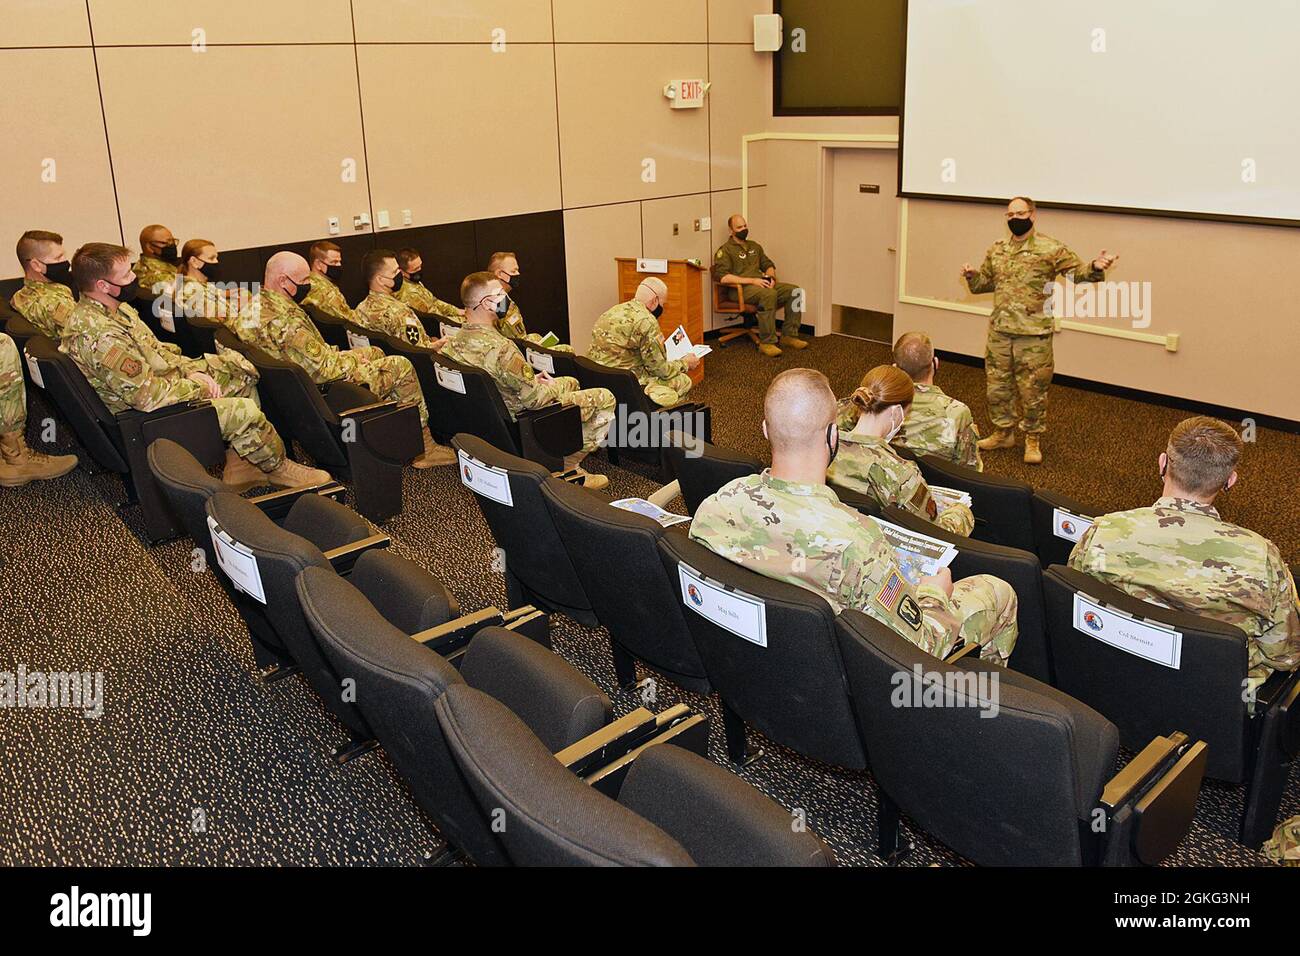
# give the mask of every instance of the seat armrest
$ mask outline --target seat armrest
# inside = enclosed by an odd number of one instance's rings
[[[638,708],[556,753],[556,759],[567,768],[580,776],[623,755],[649,737],[658,725],[655,715],[644,707]],[[676,705],[684,710],[686,705]]]
[[[333,481],[317,485],[291,488],[252,497],[247,499],[275,521],[282,519],[300,498],[309,494],[318,494],[341,503],[346,491],[344,487]]]
[[[503,627],[520,634],[548,648],[552,648],[549,632],[549,614],[530,605],[524,605],[523,607],[509,611],[504,615]]]
[[[966,641],[959,646],[948,656],[944,658],[944,662],[948,664],[953,664],[970,654],[978,650],[980,646],[977,642],[971,641]]]
[[[478,611],[466,614],[442,624],[411,635],[411,639],[420,643],[448,659],[458,659],[472,638],[482,629],[489,626],[502,626],[504,619],[502,614],[496,607],[488,607]]]
[[[1112,811],[1135,794],[1141,792],[1146,783],[1161,769],[1186,741],[1186,736],[1179,732],[1168,737],[1160,736],[1155,738],[1120,771],[1106,783],[1100,800],[1102,807]]]
[[[349,573],[356,562],[365,552],[373,548],[387,548],[391,543],[391,539],[388,535],[380,534],[375,534],[349,544],[325,551],[324,555],[330,562],[334,570],[341,575],[345,575]]]
[[[1191,826],[1208,756],[1207,746],[1203,741],[1190,742],[1184,733],[1176,732],[1166,737],[1156,737],[1105,786],[1098,809],[1105,815],[1105,825],[1101,832],[1100,861],[1112,865],[1129,865],[1133,862],[1156,866],[1173,853]]]
[[[341,419],[358,415],[384,410],[392,409],[398,407],[398,403],[394,401],[381,401],[342,410],[336,413],[338,418]]]

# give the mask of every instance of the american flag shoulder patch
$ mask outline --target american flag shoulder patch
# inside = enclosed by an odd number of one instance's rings
[[[895,610],[901,596],[904,592],[904,578],[895,570],[891,570],[890,574],[876,597],[877,602],[891,611]]]

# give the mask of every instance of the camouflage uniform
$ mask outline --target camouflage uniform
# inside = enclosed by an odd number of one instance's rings
[[[13,339],[6,334],[0,332],[0,434],[25,431],[26,419],[25,386],[22,368],[22,358]]]
[[[977,575],[955,582],[951,599],[935,585],[912,586],[902,575],[891,547],[872,520],[841,504],[829,487],[782,481],[765,472],[733,480],[696,509],[689,536],[724,557],[765,576],[807,588],[825,598],[838,613],[846,607],[858,609],[883,623],[936,658],[947,656],[959,638],[980,644],[982,658],[1006,663],[1017,641],[1017,598],[1009,583],[989,575]]]
[[[797,338],[801,319],[800,313],[793,310],[791,304],[799,287],[789,283],[777,282],[771,288],[749,285],[739,287],[744,302],[757,304],[757,317],[761,343],[774,345],[779,341],[776,329],[776,309],[785,308],[781,336]],[[761,278],[767,269],[775,266],[759,243],[749,240],[741,242],[732,237],[716,251],[712,271],[713,281],[718,282],[727,274],[745,278]]]
[[[1046,430],[1046,399],[1053,372],[1053,319],[1042,311],[1057,276],[1072,276],[1075,283],[1104,281],[1104,272],[1085,264],[1060,241],[1036,232],[1025,240],[1006,238],[993,244],[977,274],[968,279],[968,289],[975,294],[994,292],[994,300],[986,350],[987,393],[991,419],[998,429],[1016,428],[1016,400],[1018,395],[1021,412],[1020,426],[1026,433],[1039,434]]]
[[[435,341],[428,336],[422,323],[412,308],[390,294],[371,291],[353,312],[353,322],[367,329],[424,348],[433,348]]]
[[[481,369],[492,377],[512,418],[525,409],[534,410],[555,402],[580,407],[584,448],[588,452],[595,450],[603,440],[614,417],[616,401],[612,393],[606,388],[580,389],[576,378],[562,377],[541,381],[515,345],[493,327],[467,324],[444,345],[442,354],[454,361]]]
[[[260,409],[255,398],[256,371],[242,356],[225,349],[200,361],[187,358],[157,340],[129,304],[120,304],[114,312],[98,301],[83,297],[64,323],[59,350],[70,356],[110,411],[117,414],[130,408],[145,412],[192,400],[206,400],[205,388],[185,376],[196,371],[209,373],[222,387],[223,397],[209,401],[216,411],[222,435],[239,456],[268,473],[280,465],[286,455],[283,442]]]
[[[537,333],[528,333],[522,315],[515,301],[511,297],[509,311],[504,319],[498,318],[494,320],[494,326],[499,333],[507,338],[529,342],[540,345],[544,336]],[[573,352],[572,346],[560,343],[548,347],[558,351]]]
[[[174,282],[178,275],[178,265],[166,262],[155,257],[142,254],[132,268],[137,277],[142,295],[156,295],[162,292],[164,287]]]
[[[1257,686],[1273,671],[1293,671],[1300,662],[1300,620],[1295,583],[1276,546],[1258,533],[1223,521],[1214,507],[1175,497],[1162,497],[1151,507],[1110,514],[1097,519],[1072,550],[1069,566],[1150,603],[1211,618],[1240,628],[1246,635],[1251,684]]]
[[[881,506],[893,505],[957,535],[969,536],[974,526],[974,515],[965,504],[955,504],[940,512],[916,464],[900,457],[883,438],[841,431],[837,456],[827,472],[827,481],[868,497]]]
[[[969,408],[963,403],[946,395],[937,385],[915,383],[913,403],[906,414],[903,429],[893,442],[918,454],[931,454],[980,471],[984,468],[977,444],[980,437]]]
[[[263,287],[259,294],[231,325],[239,338],[277,358],[300,365],[317,386],[343,380],[368,388],[384,401],[395,401],[400,404],[418,404],[421,426],[427,425],[428,417],[427,407],[414,368],[405,356],[386,356],[378,347],[340,350],[326,343],[315,324],[299,306],[281,292]]]
[[[461,321],[463,317],[461,311],[454,306],[439,299],[420,282],[405,277],[402,286],[397,290],[396,298],[404,304],[420,312]]]
[[[59,328],[64,317],[77,303],[71,290],[63,284],[54,282],[36,282],[25,280],[23,286],[14,293],[10,300],[13,309],[44,335],[57,341],[60,335]]]
[[[215,282],[202,282],[189,276],[181,278],[177,297],[179,307],[184,313],[175,317],[176,321],[182,320],[184,316],[199,317],[224,323],[236,316],[241,308],[241,291],[238,287],[231,289],[219,288]]]
[[[325,274],[313,271],[310,275],[310,290],[303,303],[312,306],[340,321],[353,321],[353,312],[346,299],[336,285]]]
[[[1263,844],[1261,851],[1267,859],[1284,866],[1300,866],[1300,816],[1295,816],[1278,825],[1271,839]]]
[[[633,371],[650,399],[660,407],[670,407],[681,403],[693,384],[681,360],[667,360],[662,332],[658,321],[641,301],[634,299],[614,306],[599,317],[592,331],[592,343],[587,357],[601,365]]]

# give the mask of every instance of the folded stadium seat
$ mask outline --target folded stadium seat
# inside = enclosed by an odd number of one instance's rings
[[[1035,679],[968,656],[954,666],[938,661],[869,616],[850,608],[838,618],[836,630],[860,731],[871,757],[871,769],[880,790],[879,854],[891,862],[900,856],[899,811],[967,859],[985,865],[1030,866],[1158,864],[1174,851],[1192,822],[1207,755],[1206,745],[1178,732],[1154,738],[1119,774],[1114,773],[1119,744],[1118,729],[1094,709]]]
[[[462,433],[454,436],[452,443],[462,458],[458,466],[464,483],[471,489],[498,546],[504,551],[507,594],[512,605],[531,604],[547,610],[561,612],[587,626],[599,626],[592,604],[542,496],[541,485],[558,480],[539,464],[499,450],[478,437]],[[477,465],[493,470],[501,477],[509,495],[495,494],[491,497],[471,484]]]
[[[991,574],[1008,582],[1016,593],[1018,601],[1018,638],[1009,663],[1010,668],[1049,684],[1054,683],[1047,632],[1047,618],[1043,595],[1042,570],[1036,554],[957,535],[891,505],[880,515],[883,519],[906,529],[947,542],[958,550],[950,568],[954,580],[977,574]]]
[[[658,541],[660,558],[672,584],[710,681],[721,697],[729,756],[735,763],[749,763],[760,755],[747,746],[745,724],[749,724],[782,745],[827,763],[860,770],[868,763],[855,723],[834,634],[835,613],[827,602],[809,589],[763,576],[731,562],[681,534],[667,534]]]
[[[332,316],[310,303],[303,303],[301,307],[317,327],[325,341],[329,344],[341,350],[348,350],[353,347],[349,341],[347,331],[348,323]]]
[[[789,813],[734,775],[682,747],[663,743],[647,747],[637,756],[614,800],[584,783],[567,770],[530,728],[506,707],[488,695],[463,684],[447,688],[434,707],[447,746],[478,804],[482,821],[501,819],[500,840],[509,862],[521,866],[830,866],[834,856],[813,833],[792,828]]]
[[[1247,675],[1247,644],[1243,631],[1219,621],[1152,605],[1070,568],[1056,565],[1044,572],[1044,587],[1056,683],[1061,690],[1097,709],[1118,726],[1122,745],[1134,750],[1151,737],[1178,729],[1209,745],[1207,776],[1247,786],[1239,837],[1244,845],[1257,848],[1273,829],[1292,762],[1300,751],[1300,672],[1273,674],[1258,691],[1252,708],[1243,698]]]
[[[609,697],[571,665],[541,645],[509,629],[493,625],[477,631],[464,652],[459,669],[422,641],[422,634],[408,636],[385,619],[363,593],[346,580],[320,567],[308,567],[299,574],[296,585],[297,600],[333,674],[355,681],[357,705],[379,741],[448,842],[482,865],[506,862],[494,827],[484,822],[448,754],[432,706],[449,687],[467,684],[491,695],[515,712],[552,753],[568,747],[609,724],[612,708]]]
[[[513,421],[495,383],[486,372],[435,353],[430,356],[440,400],[438,404],[445,419],[440,425],[452,435],[463,433],[477,437],[496,448],[543,465],[549,471],[560,471],[565,458],[580,451],[583,445],[581,409],[554,403],[535,410],[522,410]]]
[[[627,687],[636,683],[635,660],[639,660],[684,688],[703,694],[712,692],[700,656],[682,613],[676,581],[666,578],[656,542],[666,534],[683,534],[682,529],[663,529],[655,520],[614,507],[585,489],[550,478],[540,483],[542,497],[599,623],[609,631],[613,659],[619,686]]]
[[[53,341],[37,334],[28,340],[25,353],[37,362],[47,396],[75,433],[80,443],[101,468],[121,474],[128,495],[126,505],[140,505],[146,538],[153,544],[182,534],[148,465],[147,450],[152,441],[168,437],[184,447],[208,468],[224,460],[225,448],[215,410],[205,401],[193,401],[169,406],[147,413],[129,410],[113,415],[70,357],[60,352]]]
[[[529,363],[536,371],[545,373],[553,377],[569,377],[578,378],[583,388],[590,387],[581,381],[576,353],[542,346],[526,340],[515,339],[514,342]]]
[[[927,484],[968,492],[971,496],[976,522],[972,537],[989,542],[1036,553],[1036,544],[1031,505],[1033,490],[1029,485],[1010,479],[997,477],[930,455],[920,455],[916,461]]]
[[[405,465],[423,450],[418,406],[380,400],[368,390],[342,380],[318,387],[301,367],[275,358],[238,338],[225,327],[216,333],[216,341],[245,355],[260,373],[258,388],[265,412],[285,442],[298,441],[319,467],[350,480],[358,512],[379,524],[402,510],[402,473]]]
[[[649,399],[635,374],[628,370],[604,366],[585,357],[576,357],[577,375],[582,388],[606,388],[614,395],[616,402],[616,416],[611,426],[605,446],[610,463],[617,464],[622,453],[655,465],[663,476],[671,479],[673,457],[668,450],[673,432],[711,442],[711,410],[709,406],[688,401],[669,408],[661,408]]]
[[[669,437],[667,452],[669,462],[679,484],[687,512],[692,515],[703,501],[734,479],[761,472],[766,466],[757,459],[742,453],[729,450],[681,433],[671,433]]]
[[[1043,567],[1047,568],[1054,564],[1066,565],[1074,546],[1098,515],[1098,511],[1058,493],[1038,489],[1033,492],[1031,503],[1037,554]]]

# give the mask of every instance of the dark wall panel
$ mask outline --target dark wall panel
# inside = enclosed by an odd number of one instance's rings
[[[569,327],[563,213],[554,211],[482,220],[475,222],[477,270],[485,268],[489,257],[496,251],[511,251],[517,254],[523,279],[517,299],[530,333],[552,331],[564,342],[569,342]]]

